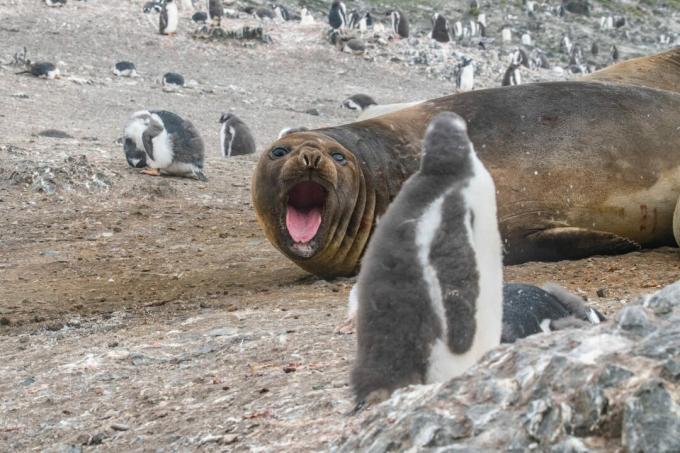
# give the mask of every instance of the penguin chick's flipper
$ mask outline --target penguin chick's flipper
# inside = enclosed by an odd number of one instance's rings
[[[566,259],[573,260],[595,255],[614,255],[627,253],[641,249],[639,244],[627,238],[607,232],[574,227],[555,227],[529,234],[525,239],[527,243],[526,250],[519,255],[524,255],[525,260],[553,261]],[[509,261],[514,261],[511,255]]]
[[[161,172],[160,173],[160,169],[156,168],[146,168],[141,171],[142,175],[143,174],[154,176],[160,176]]]

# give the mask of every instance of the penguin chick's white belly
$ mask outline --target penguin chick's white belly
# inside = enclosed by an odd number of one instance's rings
[[[227,122],[222,124],[220,135],[221,148],[223,157],[231,157],[232,152],[232,148],[236,133],[234,127],[229,126],[227,130]],[[226,137],[227,132],[229,132],[229,139],[227,142]]]
[[[428,287],[432,309],[441,322],[441,337],[436,340],[432,346],[426,376],[426,383],[442,382],[463,373],[477,362],[487,351],[500,344],[502,324],[502,272],[501,241],[498,229],[495,208],[495,189],[492,179],[476,156],[472,156],[474,175],[462,193],[467,210],[464,221],[471,247],[474,251],[475,261],[479,276],[479,292],[475,307],[475,333],[469,350],[462,354],[455,354],[449,348],[446,340],[448,336],[448,328],[441,287],[436,271],[429,261],[431,246],[442,220],[442,208],[446,194],[433,202],[426,210],[418,222],[416,236],[416,243],[418,247],[418,258],[423,269],[423,277]],[[472,227],[471,210],[474,215],[474,228]]]
[[[164,130],[157,136],[152,139],[153,151],[153,159],[147,154],[147,162],[151,168],[167,169],[169,167],[173,164],[174,154],[170,137],[167,132]]]

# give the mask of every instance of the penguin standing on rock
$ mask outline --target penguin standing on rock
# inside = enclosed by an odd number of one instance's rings
[[[15,74],[20,74],[29,73],[34,76],[40,78],[50,79],[51,80],[60,78],[60,72],[58,68],[52,63],[48,62],[39,62],[31,64],[29,59],[26,63],[29,69],[17,73]]]
[[[136,150],[144,150],[146,167],[142,173],[154,176],[163,174],[187,177],[191,177],[203,181],[208,180],[203,172],[204,150],[204,143],[198,132],[191,122],[169,111],[154,111],[144,110],[133,113],[125,127],[125,150],[129,165],[137,167],[140,163],[130,159]]]
[[[345,7],[344,3],[338,0],[334,0],[331,5],[331,8],[329,12],[328,17],[329,25],[334,29],[344,29],[347,25],[346,7]]]
[[[410,33],[409,28],[409,23],[406,17],[400,11],[395,9],[387,13],[391,19],[391,28],[393,33],[400,38],[408,38]]]
[[[208,10],[209,16],[213,26],[220,26],[222,18],[224,15],[224,11],[223,4],[222,0],[209,0],[209,6]]]
[[[358,305],[356,321],[358,350],[350,381],[359,407],[386,399],[396,389],[407,385],[440,382],[461,374],[476,363],[483,354],[500,343],[502,324],[502,249],[496,214],[495,186],[492,178],[474,152],[464,120],[454,113],[444,112],[434,117],[426,132],[419,171],[409,178],[380,221],[363,259],[356,290]]]
[[[463,57],[462,62],[458,65],[456,75],[456,83],[458,91],[469,91],[473,90],[474,86],[474,64],[471,58]]]
[[[178,20],[179,16],[177,6],[174,0],[166,0],[161,10],[159,18],[159,33],[165,35],[172,35],[176,34],[178,24]]]
[[[444,43],[450,42],[450,27],[447,19],[442,15],[435,13],[432,18],[432,26],[431,39],[439,42]]]
[[[219,121],[222,125],[220,131],[220,139],[222,155],[226,158],[238,155],[251,154],[255,153],[256,149],[255,141],[251,132],[247,125],[235,115],[231,113],[223,113]]]

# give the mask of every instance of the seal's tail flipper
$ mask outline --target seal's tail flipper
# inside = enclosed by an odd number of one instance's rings
[[[627,60],[605,68],[583,77],[582,80],[591,81],[598,81],[641,86],[671,91],[680,92],[680,46],[666,52],[644,57]]]
[[[595,255],[614,255],[627,253],[641,249],[639,244],[627,238],[607,232],[574,227],[557,227],[543,230],[530,234],[524,238],[521,248],[514,249],[511,244],[505,259],[507,265],[529,261],[544,261],[573,260],[580,259]]]

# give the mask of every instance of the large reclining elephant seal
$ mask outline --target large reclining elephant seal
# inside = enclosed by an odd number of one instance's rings
[[[426,126],[441,111],[454,111],[467,120],[469,134],[480,158],[494,178],[498,199],[498,218],[507,264],[536,260],[578,259],[592,255],[625,253],[640,248],[673,244],[673,212],[680,190],[680,93],[668,90],[680,79],[680,69],[674,78],[665,73],[673,65],[655,63],[677,60],[679,49],[595,73],[591,80],[531,84],[475,91],[435,99],[376,118],[340,126],[293,133],[275,141],[261,157],[253,178],[253,197],[257,215],[268,239],[291,260],[308,271],[325,278],[354,274],[374,226],[407,177],[416,171]],[[633,71],[633,84],[624,84],[626,65]],[[654,78],[654,69],[664,72],[664,77]],[[644,75],[636,74],[641,66],[648,72]]]

